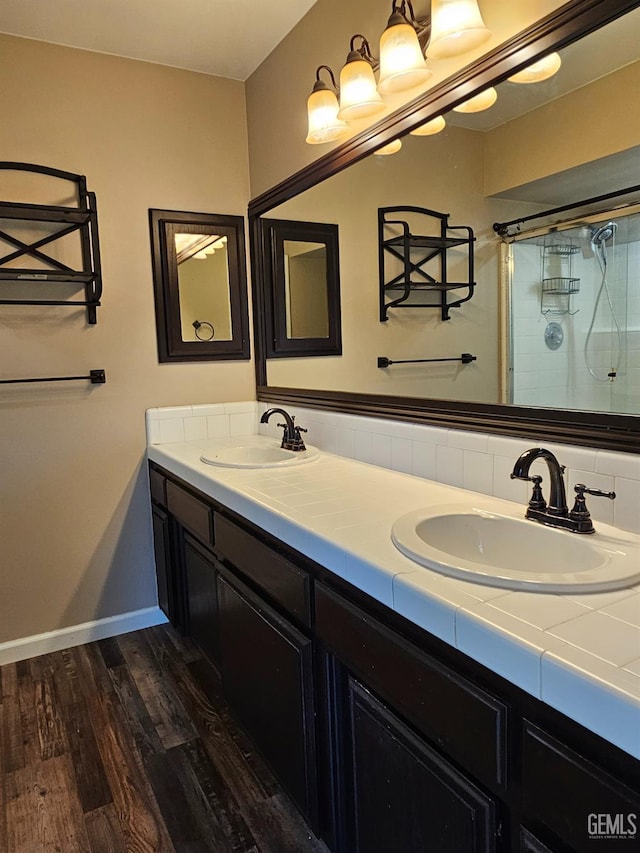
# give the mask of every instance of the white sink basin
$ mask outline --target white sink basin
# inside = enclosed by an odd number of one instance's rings
[[[615,536],[619,532],[608,526],[606,534],[582,535],[550,528],[532,521],[496,512],[470,504],[426,508],[409,513],[398,519],[392,527],[392,540],[400,551],[419,564],[447,575],[478,583],[510,589],[562,593],[579,593],[613,590],[630,586],[640,580],[640,549],[631,534]]]
[[[201,461],[214,466],[236,468],[250,468],[255,469],[281,467],[291,467],[311,462],[319,458],[319,452],[317,448],[308,446],[304,451],[291,451],[280,448],[280,441],[265,438],[259,443],[255,443],[249,440],[247,442],[221,447],[201,455]]]

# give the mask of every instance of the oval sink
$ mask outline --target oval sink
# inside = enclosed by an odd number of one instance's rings
[[[640,581],[640,550],[636,544],[606,535],[585,536],[550,528],[534,522],[470,505],[455,505],[417,510],[399,518],[392,527],[392,540],[400,551],[419,564],[447,575],[483,584],[511,589],[545,592],[592,592],[619,589]]]
[[[255,444],[250,442],[218,448],[214,451],[201,454],[201,461],[214,466],[237,468],[259,468],[290,467],[311,462],[320,457],[317,448],[308,446],[304,451],[289,451],[280,447],[279,442],[266,439],[261,444]]]

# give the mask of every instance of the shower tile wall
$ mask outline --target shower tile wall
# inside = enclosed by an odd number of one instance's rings
[[[640,215],[619,220],[616,244],[608,247],[608,281],[613,303],[622,331],[623,353],[615,381],[598,381],[590,374],[585,361],[584,346],[602,277],[596,257],[586,258],[579,252],[571,257],[571,276],[580,279],[580,291],[569,298],[571,314],[543,316],[541,312],[541,281],[543,277],[563,270],[543,269],[543,247],[532,240],[519,242],[513,245],[512,296],[512,399],[515,404],[640,414],[640,240],[626,241],[640,223]],[[617,342],[611,323],[606,296],[603,291],[589,344],[589,364],[597,377],[605,379],[611,369]],[[560,348],[554,351],[547,347],[544,336],[548,321],[560,323],[565,338]],[[576,245],[579,241],[578,230],[564,233]]]

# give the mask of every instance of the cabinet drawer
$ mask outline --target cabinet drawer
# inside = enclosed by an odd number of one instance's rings
[[[628,822],[627,815],[638,815],[638,795],[611,777],[602,769],[534,725],[525,720],[523,751],[523,806],[526,820],[532,824],[541,823],[576,851],[588,853],[598,846],[596,838],[608,849],[617,844],[623,849],[636,849],[640,828]],[[617,834],[636,829],[634,834],[623,841],[602,840],[599,836],[607,833],[607,818],[617,822],[613,828]]]
[[[226,560],[264,591],[287,611],[305,625],[310,625],[310,579],[308,573],[295,565],[255,537],[224,517],[216,513],[214,522],[216,547],[217,552],[222,559]]]
[[[315,584],[316,633],[338,658],[391,706],[404,715],[418,730],[481,781],[493,787],[506,785],[506,706],[495,698],[448,669],[322,584]]]
[[[150,491],[152,499],[157,503],[164,507],[166,506],[166,478],[159,472],[150,467],[149,471]]]
[[[213,545],[213,539],[211,519],[211,509],[207,504],[171,481],[166,481],[167,507],[176,520],[205,543],[209,545]]]

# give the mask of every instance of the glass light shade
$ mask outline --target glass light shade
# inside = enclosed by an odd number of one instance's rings
[[[203,260],[207,258],[208,254],[203,250],[196,252],[192,257],[199,260]]]
[[[346,123],[337,117],[339,105],[335,93],[326,87],[314,89],[308,99],[307,103],[308,125],[308,133],[305,141],[310,144],[318,144],[330,142],[341,138],[349,131]]]
[[[395,139],[386,145],[382,147],[374,152],[376,155],[385,156],[397,153],[401,149],[402,143],[400,139]]]
[[[534,63],[507,79],[511,82],[526,84],[538,82],[545,80],[553,76],[560,69],[561,63],[561,58],[559,54],[555,52]]]
[[[409,24],[405,22],[392,23],[394,18],[399,18],[402,22],[401,15],[392,16],[389,25],[380,38],[380,74],[378,88],[380,93],[400,92],[417,86],[425,82],[431,75],[431,71],[427,67],[418,39],[415,29]]]
[[[442,131],[446,125],[445,119],[441,116],[438,116],[433,119],[417,127],[410,131],[411,135],[420,136],[427,136],[436,134]]]
[[[487,40],[492,35],[485,25],[476,0],[431,0],[431,39],[427,50],[429,58],[444,58],[461,54],[477,46]]]
[[[385,108],[377,88],[373,70],[370,63],[364,59],[358,58],[347,61],[341,71],[340,78],[340,107],[337,115],[339,119],[346,121],[365,118],[374,115]]]
[[[466,113],[473,113],[482,111],[492,106],[497,101],[497,92],[494,87],[490,87],[475,96],[453,108],[455,112]]]

